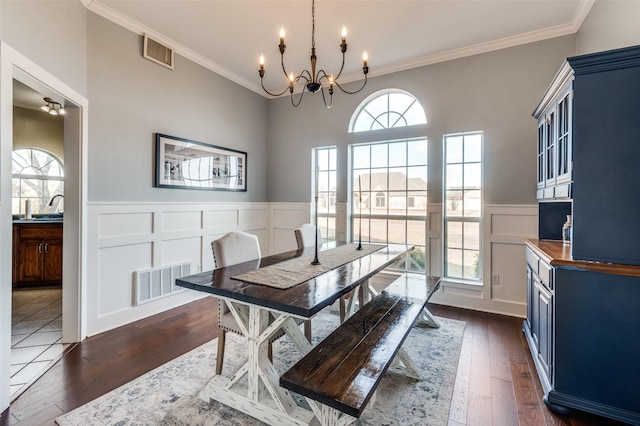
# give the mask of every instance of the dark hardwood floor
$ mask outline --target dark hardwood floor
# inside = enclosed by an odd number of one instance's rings
[[[87,339],[72,350],[13,402],[0,420],[0,425],[53,425],[56,417],[75,408],[216,337],[217,302],[208,297],[195,302]],[[430,305],[430,309],[435,315],[465,321],[466,325],[455,388],[450,411],[449,425],[560,425],[583,426],[620,424],[602,418],[582,413],[575,413],[570,417],[557,416],[547,410],[542,401],[542,392],[526,342],[521,331],[521,319],[454,308]]]

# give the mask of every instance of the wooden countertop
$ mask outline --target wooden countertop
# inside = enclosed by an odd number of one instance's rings
[[[626,265],[576,260],[571,257],[571,245],[561,241],[547,240],[527,239],[525,241],[526,245],[551,266],[556,267],[573,268],[593,272],[632,276],[640,276],[640,266]]]

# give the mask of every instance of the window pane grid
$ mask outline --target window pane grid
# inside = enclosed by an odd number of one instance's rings
[[[36,214],[49,213],[53,207],[61,212],[61,202],[51,208],[48,204],[52,197],[57,194],[64,194],[64,176],[62,163],[52,155],[40,149],[16,149],[12,154],[12,214],[25,214],[25,201],[30,200],[32,212]]]
[[[318,197],[317,207],[318,211],[318,226],[325,242],[335,241],[335,228],[337,177],[337,150],[334,146],[333,147],[317,148],[313,149],[314,156],[314,160],[316,167],[314,171],[315,175],[313,179]]]
[[[426,123],[426,116],[424,110],[416,98],[406,92],[403,91],[397,90],[385,90],[375,93],[360,106],[358,112],[354,114],[355,118],[350,126],[350,132],[358,132],[384,129],[397,128]]]
[[[361,238],[363,242],[375,242],[409,244],[417,245],[413,254],[401,265],[395,265],[397,268],[424,272],[426,267],[426,254],[427,158],[426,139],[391,141],[352,146],[352,198],[353,202],[352,229],[352,240],[357,241]]]
[[[482,276],[481,263],[480,223],[482,216],[482,132],[463,134],[445,135],[444,140],[444,260],[444,273],[446,277],[465,280],[480,281]]]

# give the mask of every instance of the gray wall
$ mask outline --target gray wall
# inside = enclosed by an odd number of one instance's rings
[[[640,26],[638,22],[640,15],[640,2],[625,0],[596,1],[577,34],[577,54],[584,54],[636,45],[640,44]]]
[[[269,201],[290,202],[310,201],[310,165],[311,149],[318,146],[337,145],[340,166],[338,202],[346,202],[347,145],[363,140],[347,131],[350,118],[360,102],[373,92],[387,88],[398,88],[406,90],[415,95],[426,110],[428,124],[417,132],[427,136],[429,141],[428,191],[430,203],[441,203],[442,137],[446,133],[482,130],[485,135],[484,167],[485,191],[485,202],[489,204],[535,204],[536,124],[531,114],[564,59],[575,54],[575,36],[571,35],[373,78],[369,82],[363,91],[356,95],[336,94],[332,109],[325,110],[320,97],[307,94],[300,107],[292,108],[289,99],[271,100],[269,106]],[[370,70],[375,72],[375,62],[370,61]]]
[[[0,2],[0,38],[5,42],[82,95],[86,96],[87,78],[87,27],[86,22],[87,10],[80,1],[51,0],[43,1],[34,0],[24,1],[4,1]]]
[[[142,58],[142,37],[89,12],[88,19],[88,96],[90,104],[89,135],[89,201],[267,201],[267,100],[260,96],[176,54],[174,71]],[[157,188],[153,187],[155,142],[154,135],[157,132],[248,152],[247,193],[204,191]]]
[[[30,148],[40,148],[53,154],[64,163],[64,122],[62,117],[58,116],[52,116],[43,112],[14,106],[13,111],[13,149]]]

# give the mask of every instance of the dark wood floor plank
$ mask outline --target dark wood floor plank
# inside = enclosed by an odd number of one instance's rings
[[[492,411],[492,421],[493,425],[504,426],[518,425],[519,422],[512,382],[498,378],[492,377],[491,382],[492,395],[491,399]]]
[[[56,413],[49,416],[51,421],[64,412],[70,411],[116,388],[198,346],[217,337],[217,302],[212,298],[207,297],[149,318],[88,338],[69,353],[15,401],[11,404],[10,411],[17,419],[38,419],[35,424],[41,424],[48,413]]]
[[[469,402],[468,407],[467,420],[466,424],[469,426],[478,426],[493,425],[492,406],[491,397],[475,393],[476,392],[470,392]]]
[[[472,353],[470,384],[470,393],[491,397],[491,367],[489,345],[488,320],[486,316],[473,313],[474,320],[469,324],[473,330]]]
[[[0,426],[8,426],[11,414],[22,421],[17,425],[53,425],[56,417],[79,406],[216,337],[217,333],[217,302],[213,297],[209,297],[87,339],[70,352],[11,404],[10,415],[0,417]],[[517,424],[536,426],[619,426],[620,423],[589,414],[576,412],[570,417],[557,416],[546,409],[542,401],[542,389],[525,339],[522,333],[522,319],[430,304],[429,308],[434,315],[466,322],[449,421],[449,426],[474,425],[497,425],[517,413]],[[474,388],[482,389],[482,394],[470,392],[473,368],[486,368],[489,378],[475,378]],[[504,368],[504,357],[508,359],[513,397],[510,401]],[[391,278],[374,276],[384,285],[385,280],[391,283]],[[171,338],[171,346],[165,343]],[[484,394],[488,386],[489,394]]]
[[[509,354],[508,354],[505,342],[505,322],[497,318],[491,317],[488,322],[489,338],[490,366],[492,379],[499,379],[511,382],[511,372],[509,364]]]

